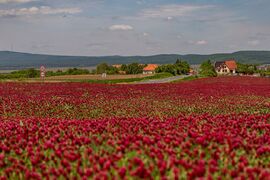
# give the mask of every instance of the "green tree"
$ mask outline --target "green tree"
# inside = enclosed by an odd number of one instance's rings
[[[200,70],[199,74],[206,77],[216,77],[217,75],[217,74],[213,65],[212,65],[210,60],[206,60],[208,61],[205,61],[201,64],[200,69]]]
[[[99,74],[105,73],[110,74],[116,74],[118,73],[118,69],[116,67],[110,66],[106,63],[102,63],[98,65],[96,69],[96,73]]]
[[[85,74],[89,74],[90,73],[89,70],[85,69],[71,68],[67,70],[66,74],[71,75],[76,75]]]
[[[178,75],[185,74],[189,73],[190,67],[190,66],[186,61],[182,61],[178,59],[177,60],[175,64],[168,64],[159,66],[156,70],[157,73],[160,73],[165,72],[170,73],[174,75]]]
[[[126,73],[129,74],[139,74],[143,72],[143,68],[146,66],[142,65],[141,65],[137,63],[132,63],[128,65],[127,65],[126,69]]]
[[[109,65],[106,63],[102,63],[98,65],[96,69],[97,69],[96,73],[99,74],[106,73],[109,68]]]
[[[33,68],[29,68],[31,69],[20,70],[12,72],[11,73],[12,75],[17,77],[20,78],[30,78],[39,77],[39,73],[41,72]]]
[[[40,76],[39,75],[39,71],[34,69],[35,68],[31,68],[26,71],[26,77],[28,78],[32,78]]]
[[[175,64],[177,70],[177,74],[181,75],[179,74],[185,74],[189,73],[190,69],[190,65],[185,61],[182,61],[178,59],[177,60]]]
[[[118,69],[116,67],[110,66],[109,66],[106,72],[109,74],[117,74],[118,73]]]
[[[170,73],[174,75],[177,75],[177,68],[175,64],[165,64],[167,65],[162,65],[157,68],[156,71],[157,73],[161,73],[165,72]]]
[[[239,73],[248,74],[250,75],[255,73],[258,72],[256,65],[252,64],[247,64],[237,63],[237,72]]]
[[[127,71],[127,65],[126,64],[122,64],[120,70],[123,71]]]

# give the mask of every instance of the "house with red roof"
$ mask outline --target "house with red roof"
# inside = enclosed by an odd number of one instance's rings
[[[229,60],[217,62],[215,64],[215,69],[217,73],[221,75],[230,74],[236,74],[237,66],[237,64],[235,60],[231,59]]]
[[[112,65],[114,68],[120,69],[122,66],[122,64],[116,64]]]
[[[148,64],[147,66],[143,68],[143,74],[155,74],[155,70],[159,67],[158,66],[157,64]]]

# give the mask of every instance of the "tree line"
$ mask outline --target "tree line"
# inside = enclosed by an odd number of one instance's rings
[[[177,60],[174,64],[168,64],[159,66],[156,70],[157,73],[160,73],[165,72],[170,73],[174,75],[178,75],[187,74],[190,72],[190,65],[185,61],[178,59]]]
[[[121,67],[118,68],[111,65],[109,65],[106,63],[102,63],[98,65],[95,72],[97,74],[107,73],[108,74],[117,74],[123,72],[126,74],[139,74],[143,73],[143,69],[148,65],[146,64],[133,63],[129,64],[122,64]],[[178,75],[185,74],[189,73],[190,69],[190,65],[185,61],[178,59],[177,60],[174,64],[169,64],[161,65],[154,71],[157,73],[170,73],[173,75]]]
[[[34,68],[28,68],[30,69],[19,70],[4,74],[0,74],[0,79],[10,79],[27,78],[36,78],[40,77],[40,70],[38,70]],[[64,71],[60,70],[54,71],[47,71],[46,73],[46,77],[54,76],[67,75],[78,75],[87,74],[91,74],[91,72],[89,70],[85,69],[74,68],[70,68]]]
[[[96,72],[95,70],[94,74],[100,74],[104,73],[111,74],[118,74],[122,72],[122,73],[124,72],[126,74],[139,74],[143,73],[143,68],[147,66],[146,64],[133,63],[129,64],[122,64],[121,67],[118,68],[111,65],[109,65],[106,63],[102,63],[98,65],[97,64]]]
[[[54,76],[67,75],[72,75],[93,74],[100,74],[104,73],[111,74],[139,74],[143,73],[143,69],[148,65],[146,64],[133,63],[129,64],[123,64],[118,67],[113,66],[106,63],[102,63],[97,65],[96,69],[90,71],[86,69],[70,68],[64,71],[63,70],[51,71],[46,71],[46,77]],[[166,64],[158,66],[155,71],[157,73],[169,73],[173,75],[189,74],[191,68],[188,62],[183,60],[177,59],[174,64]],[[7,74],[0,74],[0,79],[5,79],[28,78],[36,78],[40,77],[40,71],[33,68],[28,69],[15,71]],[[270,69],[266,70],[262,70],[258,69],[256,64],[249,64],[237,63],[237,73],[247,75],[251,75],[257,73],[263,76],[270,76]],[[210,60],[205,60],[200,66],[198,74],[199,76],[208,77],[216,77],[217,73],[213,64]]]

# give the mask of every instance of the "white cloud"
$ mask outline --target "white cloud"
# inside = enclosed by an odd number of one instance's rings
[[[209,43],[205,40],[200,40],[194,43],[197,45],[205,45]]]
[[[31,2],[36,0],[0,0],[0,4],[3,3],[1,4],[8,3],[26,3]]]
[[[195,45],[204,45],[208,44],[208,41],[204,40],[200,40],[196,41],[191,40],[187,42],[190,44]]]
[[[166,20],[172,20],[174,18],[170,16],[166,18],[168,19]]]
[[[143,35],[144,36],[149,36],[149,33],[144,32]]]
[[[214,7],[213,5],[200,5],[202,6],[196,5],[162,5],[164,6],[159,6],[155,8],[151,8],[143,10],[140,15],[144,17],[153,18],[165,18],[169,20],[170,20],[174,17],[178,17],[185,16],[195,11],[206,9],[208,9]]]
[[[123,30],[121,31],[133,30],[133,27],[129,25],[122,24],[118,25],[113,25],[108,28],[113,31],[116,30]]]
[[[80,13],[81,11],[81,9],[77,8],[52,8],[47,6],[43,6],[41,7],[34,7],[26,8],[14,9],[4,10],[0,10],[0,17],[17,16],[21,16],[38,15],[47,15],[64,14],[73,14]]]

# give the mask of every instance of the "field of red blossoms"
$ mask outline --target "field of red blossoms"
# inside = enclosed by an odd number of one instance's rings
[[[0,179],[116,179],[194,179],[198,178],[217,179],[270,179],[270,79],[246,77],[222,77],[210,79],[200,79],[188,82],[165,84],[119,85],[102,85],[82,83],[0,83]]]

